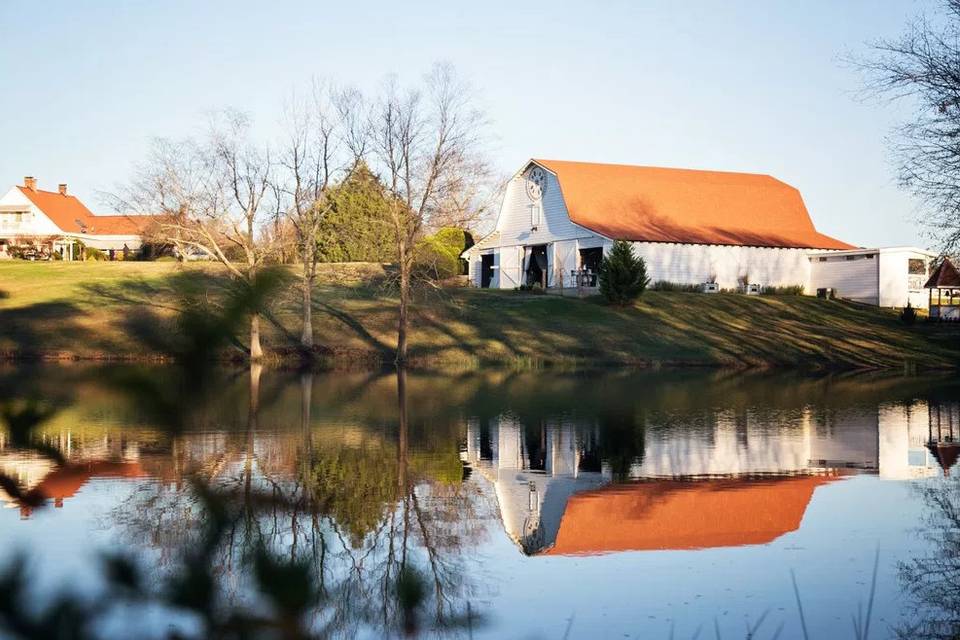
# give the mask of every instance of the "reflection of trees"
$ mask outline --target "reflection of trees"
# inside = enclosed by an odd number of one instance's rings
[[[343,619],[388,630],[398,625],[410,632],[419,625],[409,602],[414,601],[432,613],[432,626],[441,629],[462,622],[470,589],[461,554],[463,545],[476,539],[481,531],[477,526],[476,503],[468,485],[461,484],[462,472],[454,479],[444,472],[450,465],[441,460],[453,458],[460,470],[456,439],[441,443],[441,449],[418,446],[413,454],[410,444],[417,426],[410,423],[407,402],[407,373],[402,369],[397,372],[398,417],[392,442],[373,440],[346,448],[340,443],[315,444],[301,458],[300,477],[312,499],[324,512],[334,536],[332,559],[340,568],[330,573],[337,576],[324,585],[337,604],[337,614]],[[429,587],[421,590],[420,579]]]
[[[458,430],[408,419],[405,372],[397,374],[397,418],[391,428],[360,426],[330,433],[315,430],[311,421],[312,374],[300,378],[300,428],[273,433],[263,417],[273,407],[259,400],[260,372],[251,372],[248,424],[207,448],[204,443],[213,434],[189,433],[172,438],[169,453],[175,472],[164,474],[171,480],[183,473],[228,494],[238,506],[235,519],[229,522],[217,553],[217,576],[229,602],[242,602],[253,552],[261,547],[311,567],[325,602],[316,619],[348,636],[370,628],[386,633],[425,626],[442,630],[465,622],[468,600],[477,594],[464,569],[463,550],[483,533],[475,485],[462,483],[463,471],[458,452]],[[161,565],[174,570],[183,550],[196,543],[208,515],[187,483],[159,481],[142,486],[113,513],[129,539],[155,547]]]
[[[899,637],[921,640],[953,639],[960,637],[960,480],[948,479],[924,484],[916,488],[928,509],[925,515],[921,537],[930,545],[924,555],[899,564],[899,576],[902,588],[908,597],[912,622],[898,629]]]
[[[614,481],[621,482],[628,480],[633,466],[642,463],[645,451],[645,414],[640,410],[635,413],[608,411],[599,417],[598,424],[600,431],[599,445],[601,458],[608,462]]]

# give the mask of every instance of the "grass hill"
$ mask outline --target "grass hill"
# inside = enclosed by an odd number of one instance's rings
[[[906,328],[892,311],[801,296],[748,297],[730,294],[709,295],[677,292],[647,292],[638,304],[624,309],[605,306],[596,299],[470,289],[454,289],[424,294],[416,306],[412,324],[411,355],[420,366],[447,366],[568,364],[572,365],[715,366],[773,366],[815,369],[892,368],[953,368],[960,359],[960,331],[955,327],[922,323]],[[10,358],[146,359],[153,356],[127,330],[129,318],[144,311],[171,316],[178,308],[177,276],[205,281],[214,299],[226,278],[216,265],[178,265],[168,262],[140,263],[44,263],[0,262],[0,356]],[[387,285],[380,265],[323,265],[314,298],[316,339],[323,351],[344,362],[390,362],[395,339],[396,297]],[[293,284],[275,303],[265,334],[266,346],[277,352],[289,351],[299,330],[298,296]]]

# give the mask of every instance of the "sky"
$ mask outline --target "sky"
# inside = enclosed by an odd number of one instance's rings
[[[212,110],[229,107],[248,112],[262,135],[277,131],[284,99],[320,77],[374,91],[388,73],[415,84],[435,61],[451,62],[470,82],[490,120],[490,155],[497,171],[509,176],[530,157],[768,173],[800,189],[818,230],[861,246],[932,245],[918,219],[923,209],[896,185],[896,171],[884,140],[893,127],[910,116],[908,104],[882,104],[862,98],[863,77],[842,60],[849,54],[866,54],[870,40],[897,37],[912,17],[935,9],[935,0],[685,1],[533,2],[400,2],[246,1],[0,1],[0,76],[7,90],[0,104],[0,191],[32,174],[46,190],[64,181],[95,212],[109,212],[102,196],[127,180],[155,136],[176,138],[201,132]]]

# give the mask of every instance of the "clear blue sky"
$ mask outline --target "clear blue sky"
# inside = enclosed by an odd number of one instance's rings
[[[928,244],[915,222],[916,204],[898,189],[883,139],[907,108],[859,101],[860,75],[839,62],[845,51],[863,52],[868,39],[898,36],[909,18],[930,7],[930,2],[861,0],[685,2],[442,2],[191,1],[39,2],[0,0],[0,75],[6,90],[0,105],[0,190],[34,174],[45,189],[64,181],[96,211],[103,211],[96,194],[125,179],[154,136],[180,137],[200,129],[209,110],[230,106],[249,112],[264,130],[275,127],[284,96],[316,75],[371,89],[389,72],[414,82],[436,60],[450,61],[474,83],[493,122],[495,163],[506,174],[531,157],[763,172],[799,187],[820,230],[859,245]]]

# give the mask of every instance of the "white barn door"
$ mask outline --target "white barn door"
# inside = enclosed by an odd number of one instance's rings
[[[576,240],[556,241],[553,246],[554,250],[551,262],[551,273],[550,286],[563,287],[571,287],[575,286],[571,272],[578,268],[578,252]]]
[[[521,283],[521,273],[522,247],[501,247],[498,252],[499,259],[498,264],[497,287],[504,289],[513,289],[519,287]]]

